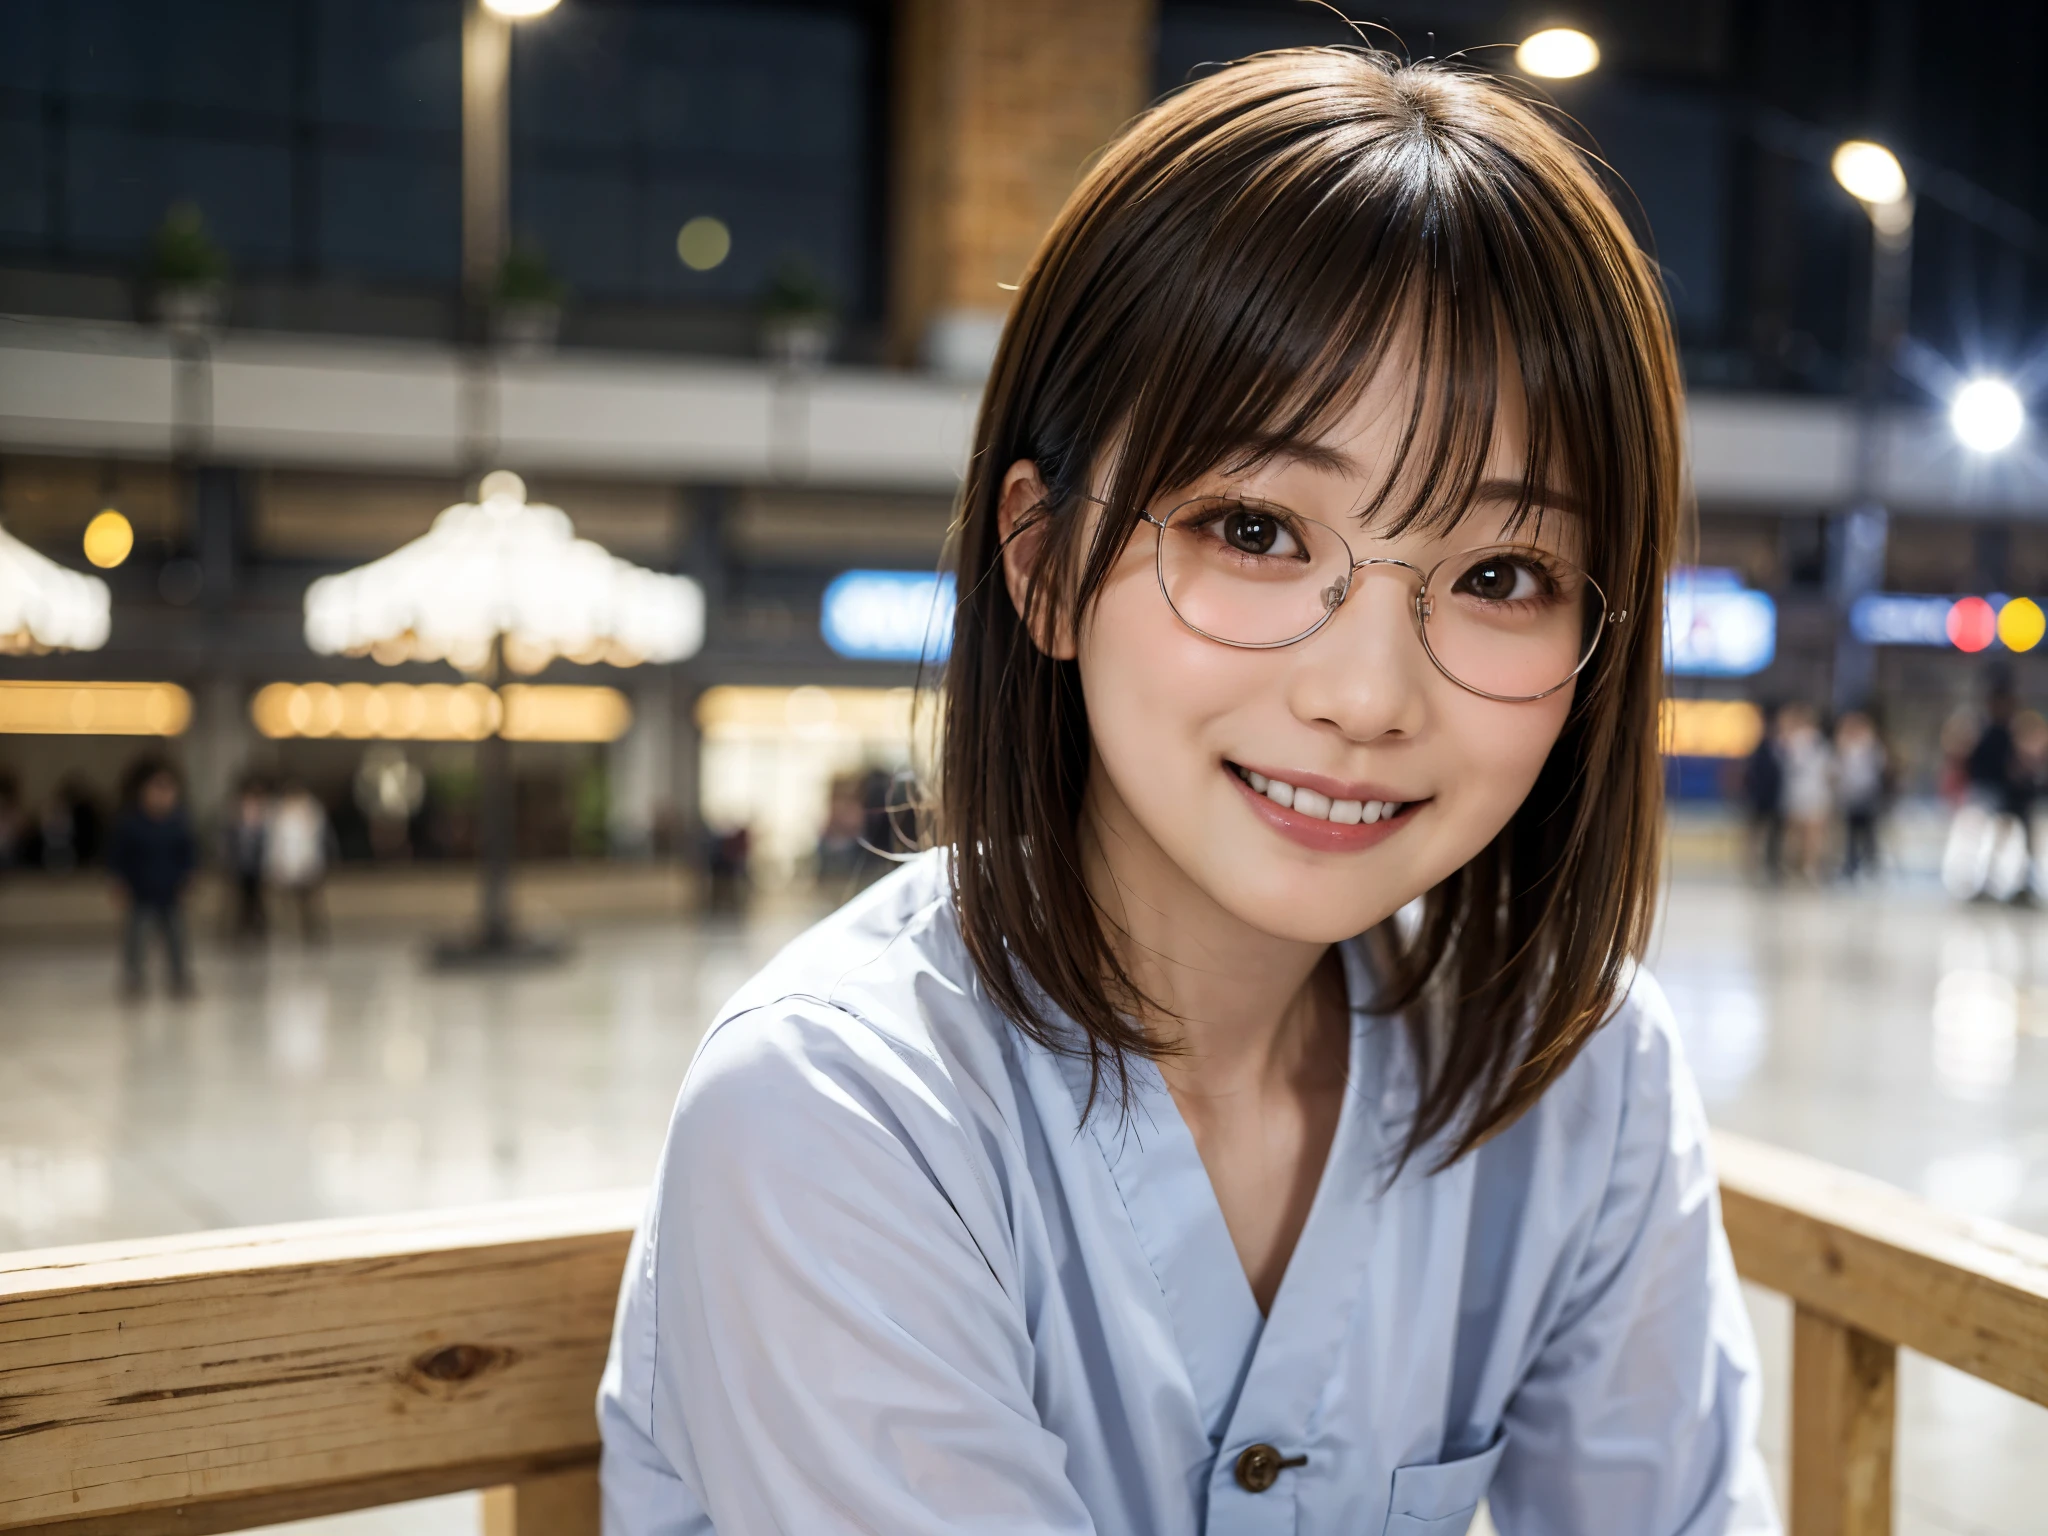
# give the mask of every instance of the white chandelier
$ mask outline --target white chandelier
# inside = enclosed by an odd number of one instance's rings
[[[520,673],[536,673],[555,658],[620,666],[686,659],[702,646],[705,610],[701,588],[689,577],[657,573],[618,558],[593,541],[575,537],[569,517],[558,507],[526,502],[525,484],[516,474],[501,469],[482,478],[478,501],[444,509],[426,534],[369,565],[314,581],[305,597],[305,637],[316,653],[369,655],[381,663],[444,660],[469,673],[487,669],[501,640],[506,667]]]
[[[110,591],[105,581],[71,571],[30,548],[0,527],[0,655],[38,654],[58,650],[95,650],[105,645],[110,633]]]

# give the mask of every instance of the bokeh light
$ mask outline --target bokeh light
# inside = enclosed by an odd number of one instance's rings
[[[730,253],[732,242],[730,230],[722,220],[706,215],[692,218],[681,227],[676,242],[678,256],[684,265],[695,271],[709,271],[721,265]]]
[[[2033,599],[2021,597],[2008,601],[1999,612],[1997,626],[1998,639],[2008,649],[2015,652],[2025,652],[2034,648],[2048,631],[2048,617]]]
[[[512,20],[527,20],[546,14],[556,8],[560,0],[483,0],[486,8],[499,16]]]
[[[1998,621],[1996,612],[1983,597],[1969,596],[1960,599],[1950,608],[1945,627],[1951,643],[1964,652],[1975,653],[1987,649],[1997,635]]]
[[[1589,35],[1575,29],[1561,27],[1542,30],[1531,35],[1519,45],[1515,57],[1517,66],[1525,73],[1545,78],[1571,78],[1584,75],[1596,68],[1600,59],[1599,47]]]
[[[2016,390],[2003,379],[1985,377],[1971,380],[1958,391],[1951,402],[1950,424],[1957,438],[1967,447],[1976,452],[1989,453],[2001,451],[2017,439],[2025,424],[2025,408]]]
[[[108,508],[98,513],[87,525],[83,538],[83,553],[92,564],[103,569],[111,569],[119,566],[129,557],[134,545],[134,533],[130,521],[119,510]]]
[[[1882,145],[1865,140],[1849,140],[1840,145],[1831,158],[1831,169],[1838,183],[1853,196],[1866,203],[1881,206],[1896,204],[1904,198],[1908,189],[1904,171],[1896,156]]]

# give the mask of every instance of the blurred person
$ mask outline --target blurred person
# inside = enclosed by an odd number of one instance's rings
[[[1782,879],[1785,830],[1785,776],[1777,725],[1782,711],[1778,706],[1767,706],[1763,712],[1764,730],[1742,768],[1741,791],[1749,822],[1753,855],[1758,871],[1772,884]]]
[[[709,880],[708,907],[713,913],[734,914],[743,912],[746,906],[750,880],[751,828],[745,824],[720,832],[707,830],[707,871]]]
[[[236,905],[230,931],[232,936],[243,941],[260,941],[268,931],[265,898],[265,856],[268,826],[272,808],[267,782],[253,775],[244,779],[222,833],[224,863],[234,879]]]
[[[1833,754],[1812,707],[1793,703],[1779,713],[1778,752],[1783,768],[1783,807],[1791,865],[1802,878],[1816,883],[1820,878],[1835,801]]]
[[[18,781],[12,773],[0,772],[0,872],[13,868],[23,859],[29,835],[28,819],[22,804]]]
[[[123,806],[116,820],[107,861],[125,902],[122,984],[125,996],[139,997],[145,989],[145,951],[150,930],[154,929],[164,949],[170,993],[183,998],[192,995],[183,907],[184,896],[196,864],[196,844],[182,802],[182,786],[173,768],[159,760],[146,760],[130,770]]]
[[[1853,881],[1866,872],[1874,876],[1878,871],[1878,830],[1890,789],[1890,767],[1887,752],[1869,715],[1853,710],[1839,719],[1835,733],[1836,782],[1844,826],[1843,878]]]
[[[686,1074],[625,1277],[598,1406],[608,1536],[713,1532],[1175,1536],[1196,1531],[1462,1531],[1485,1499],[1505,1533],[1761,1536],[1780,1530],[1756,1443],[1760,1370],[1717,1207],[1710,1135],[1669,1007],[1641,963],[1661,873],[1660,602],[1679,534],[1685,481],[1682,389],[1659,278],[1591,169],[1542,112],[1483,76],[1353,48],[1275,52],[1201,77],[1140,116],[1090,168],[1022,275],[981,402],[958,511],[960,594],[946,669],[936,845],[785,947],[713,1020]]]
[[[2014,905],[2031,906],[2038,902],[2034,814],[2044,794],[2048,794],[2048,720],[2034,710],[2018,712],[2012,719],[2013,752],[2000,813],[2017,841],[2018,859],[2015,875],[2008,880],[2006,899]]]
[[[1971,815],[1959,814],[1952,826],[1951,842],[1966,839],[1965,880],[1950,880],[1951,889],[1980,901],[2027,899],[2022,893],[2031,891],[2031,793],[2025,784],[2014,729],[2019,702],[2009,686],[2001,682],[1992,687],[1983,724],[1963,760],[1963,772]]]
[[[69,812],[73,857],[77,867],[87,867],[99,863],[104,852],[105,824],[99,797],[84,774],[75,771],[65,774],[59,785],[59,792]]]
[[[288,782],[270,809],[264,836],[263,865],[265,880],[296,910],[302,940],[311,943],[322,941],[327,936],[323,896],[325,877],[334,854],[334,835],[326,809],[302,782]]]
[[[60,788],[52,791],[36,820],[34,835],[35,862],[43,871],[60,874],[71,872],[80,866],[76,807],[67,794]]]
[[[817,874],[820,884],[850,892],[864,871],[867,859],[862,843],[864,816],[859,777],[854,775],[836,775],[829,784],[826,819],[819,836],[816,853]]]

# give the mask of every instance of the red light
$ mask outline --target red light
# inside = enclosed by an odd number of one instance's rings
[[[1945,625],[1947,636],[1958,649],[1971,653],[1980,652],[1991,644],[1997,633],[1997,613],[1984,598],[1971,596],[1960,599],[1953,604],[1946,617]]]

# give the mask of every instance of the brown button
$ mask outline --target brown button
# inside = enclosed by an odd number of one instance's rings
[[[1235,1462],[1234,1473],[1236,1482],[1247,1491],[1258,1494],[1273,1487],[1281,1470],[1306,1465],[1306,1455],[1284,1458],[1276,1447],[1265,1443],[1255,1443],[1241,1452]]]

